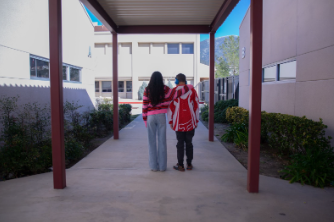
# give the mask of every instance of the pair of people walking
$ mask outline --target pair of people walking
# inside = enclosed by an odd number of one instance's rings
[[[176,132],[176,137],[178,141],[176,146],[178,163],[173,168],[179,171],[185,171],[184,164],[184,143],[186,143],[187,170],[192,170],[193,148],[192,139],[195,133],[195,128],[197,127],[199,119],[199,102],[197,94],[193,86],[191,85],[187,85],[186,76],[181,73],[176,76],[175,81],[176,87],[171,89],[163,83],[163,78],[161,72],[154,72],[151,77],[150,81],[144,92],[143,99],[143,108],[142,113],[144,122],[148,133],[149,155],[149,165],[152,171],[165,171],[167,167],[167,158],[166,125],[166,112],[168,115],[168,123],[172,129]]]

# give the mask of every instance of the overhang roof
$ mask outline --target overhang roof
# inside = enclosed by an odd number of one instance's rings
[[[206,33],[217,30],[227,17],[239,0],[81,0],[83,3],[110,31],[120,33]]]

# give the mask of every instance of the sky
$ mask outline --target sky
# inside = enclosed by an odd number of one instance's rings
[[[216,38],[219,37],[230,35],[239,35],[239,27],[250,4],[250,0],[240,0],[240,1],[230,14],[223,24],[220,27],[217,31],[215,35]],[[90,17],[93,22],[98,22],[98,25],[102,25],[102,23],[85,7]],[[209,34],[202,34],[201,33],[200,38],[201,41],[205,40],[209,38]]]

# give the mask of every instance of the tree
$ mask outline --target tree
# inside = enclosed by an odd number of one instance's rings
[[[142,100],[143,99],[143,95],[144,91],[147,86],[147,82],[146,84],[145,80],[139,88],[138,93],[138,100]]]
[[[215,77],[217,78],[221,78],[228,77],[230,72],[228,64],[222,57],[218,57],[219,63],[216,63],[216,70]]]
[[[167,86],[172,89],[174,88],[170,80],[168,80]]]
[[[230,37],[225,38],[224,43],[219,47],[223,52],[223,56],[218,58],[219,62],[216,66],[217,70],[216,77],[224,77],[232,75],[239,75],[239,35],[238,37],[232,36],[228,36]]]

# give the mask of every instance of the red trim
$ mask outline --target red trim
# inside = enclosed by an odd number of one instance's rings
[[[223,23],[236,5],[238,4],[239,0],[225,0],[221,7],[217,13],[210,26],[212,31],[216,32],[217,30]]]
[[[118,115],[119,117],[118,110],[118,44],[117,33],[112,33],[112,41],[113,47],[112,45],[113,57],[112,55],[113,61],[113,131],[114,139],[119,139],[119,120]]]
[[[61,4],[61,0],[49,0],[49,25],[50,69],[50,90],[51,112],[51,120],[52,142],[52,153],[53,175],[54,189],[62,189],[66,187],[65,160],[64,137],[64,128],[63,101],[62,58],[62,21]]]
[[[117,32],[117,26],[116,24],[104,9],[99,3],[97,0],[80,0],[93,14],[97,17],[110,32]]]
[[[103,25],[101,26],[94,26],[94,32],[108,31],[110,31]]]
[[[209,77],[209,141],[214,141],[214,78],[215,58],[215,32],[211,32],[210,35],[210,52],[209,50],[210,55],[210,59],[209,68],[210,72]]]
[[[120,101],[122,102],[118,102],[118,104],[143,104],[143,102],[139,102],[133,101],[130,102],[129,100],[129,102],[125,101]],[[199,104],[204,104],[204,102],[199,102]]]
[[[121,34],[150,34],[169,33],[196,33],[194,34],[203,33],[209,33],[210,31],[210,27],[206,25],[145,25],[141,26],[119,26],[118,29],[118,33]]]
[[[248,145],[249,143],[248,153],[248,173],[247,188],[249,192],[254,193],[258,193],[259,189],[259,172],[260,150],[261,122],[261,100],[262,78],[262,28],[263,4],[263,0],[251,0],[250,13],[250,39],[251,43],[250,47],[251,63],[250,90],[250,97],[249,120],[249,138]]]

